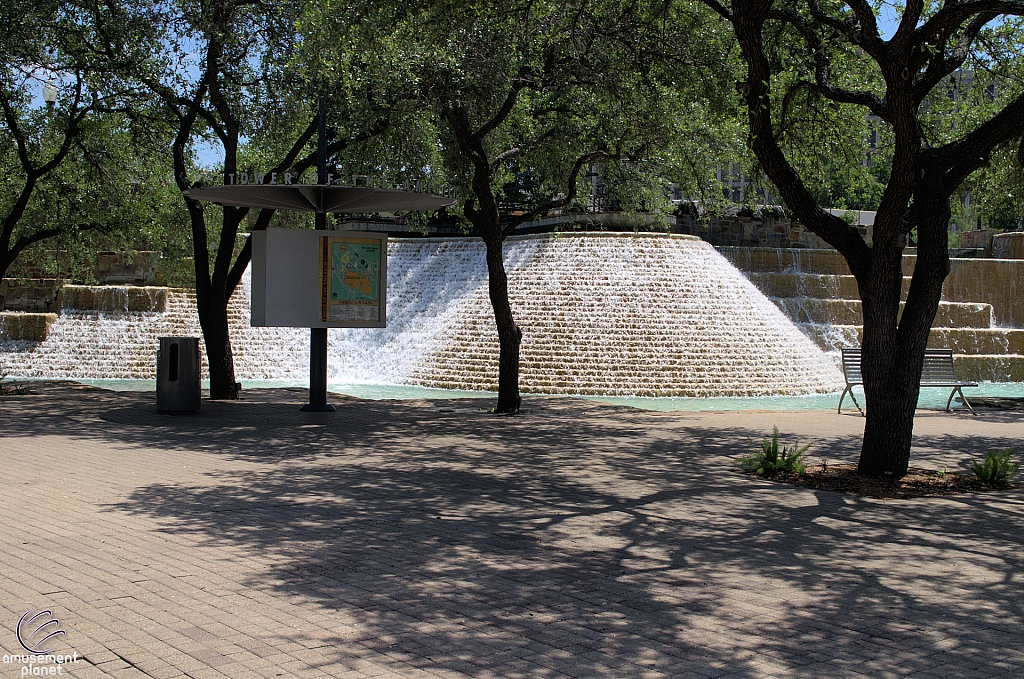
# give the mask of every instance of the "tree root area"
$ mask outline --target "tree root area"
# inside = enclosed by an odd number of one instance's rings
[[[885,499],[903,499],[1016,489],[1023,488],[1024,484],[1012,483],[999,486],[986,485],[974,476],[943,470],[929,470],[911,467],[906,475],[899,479],[892,479],[863,476],[857,473],[857,466],[852,464],[828,464],[808,467],[803,473],[789,472],[779,472],[770,476],[760,477],[771,481],[811,488],[835,491],[865,497]]]

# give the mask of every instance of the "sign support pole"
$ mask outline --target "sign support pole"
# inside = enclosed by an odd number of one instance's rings
[[[300,409],[307,412],[326,412],[335,411],[335,407],[327,402],[328,333],[328,328],[311,328],[310,355],[310,377],[309,402]],[[321,185],[325,185],[327,180],[326,159],[326,102],[322,93],[319,98],[318,113],[317,183]],[[327,230],[327,214],[318,210],[315,214],[315,230]]]

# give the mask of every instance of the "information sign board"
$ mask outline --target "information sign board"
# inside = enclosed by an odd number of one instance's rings
[[[386,327],[387,239],[384,233],[349,231],[320,231],[301,229],[269,229],[252,233],[251,326],[256,327],[305,327],[314,328],[337,327]]]
[[[382,270],[382,244],[379,239],[348,236],[323,236],[320,244],[321,322],[368,322],[375,323],[380,322],[383,308],[382,293],[385,286],[381,278]]]

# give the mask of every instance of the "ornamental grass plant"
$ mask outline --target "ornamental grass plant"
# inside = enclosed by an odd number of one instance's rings
[[[803,458],[810,447],[810,443],[801,447],[797,444],[792,449],[779,446],[779,430],[775,425],[771,438],[765,436],[758,451],[738,459],[736,464],[746,471],[763,476],[771,476],[781,472],[794,472],[801,475],[806,468]]]
[[[972,461],[971,469],[977,478],[986,485],[998,487],[1009,485],[1012,478],[1019,470],[1020,464],[1011,459],[1016,449],[1010,448],[988,451],[983,462]]]

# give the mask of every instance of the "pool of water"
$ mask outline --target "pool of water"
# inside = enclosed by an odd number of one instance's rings
[[[649,398],[601,396],[577,397],[593,401],[627,406],[654,411],[757,410],[799,411],[804,410],[831,410],[837,408],[839,393],[823,395],[751,398]],[[329,381],[329,391],[371,400],[406,399],[495,398],[495,392],[460,391],[401,385],[366,384]],[[968,399],[974,396],[1024,397],[1024,383],[1001,383],[983,382],[978,388],[964,388]],[[151,380],[114,380],[90,379],[77,382],[115,391],[155,391],[155,383]],[[944,407],[949,394],[947,389],[930,388],[921,390],[918,407],[929,409],[940,409]],[[296,380],[245,380],[242,389],[275,388],[307,388],[308,382]],[[859,404],[864,405],[863,391],[858,387],[855,392]],[[843,406],[856,409],[848,396]],[[203,387],[208,388],[209,382],[204,380]],[[525,394],[524,399],[529,399],[531,395]]]
[[[330,392],[371,400],[400,399],[438,399],[496,397],[496,393],[470,391],[450,390],[404,385],[350,383],[329,381],[328,388]],[[155,380],[107,379],[79,379],[73,381],[114,391],[155,391]],[[243,392],[247,389],[288,388],[308,388],[308,382],[300,380],[242,380]],[[202,380],[203,389],[209,389],[209,380]]]
[[[837,408],[841,391],[833,394],[802,396],[791,396],[752,398],[644,398],[588,397],[588,400],[631,406],[647,410],[664,411],[745,410],[770,410],[789,411],[812,410],[833,410]],[[964,393],[969,400],[973,397],[991,396],[1010,397],[1024,397],[1024,383],[997,383],[987,382],[976,388],[964,388]],[[918,407],[925,409],[944,409],[950,390],[938,388],[923,388],[920,393]],[[862,408],[865,402],[862,389],[858,387],[853,390],[858,402]],[[847,408],[855,411],[856,407],[848,395],[843,402],[844,413]],[[956,407],[959,397],[955,397],[952,407]]]

